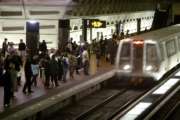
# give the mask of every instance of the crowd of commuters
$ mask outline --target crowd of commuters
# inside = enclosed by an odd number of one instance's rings
[[[77,45],[76,42],[71,39],[67,44],[64,50],[51,51],[47,49],[46,41],[44,40],[40,43],[39,48],[39,54],[33,56],[28,54],[26,45],[21,38],[18,45],[18,49],[15,49],[13,43],[9,42],[7,38],[4,39],[0,53],[0,83],[4,88],[4,107],[9,107],[10,102],[15,95],[14,93],[18,91],[18,87],[23,85],[21,80],[23,71],[25,76],[25,81],[23,87],[22,92],[26,95],[33,93],[32,86],[38,86],[38,76],[43,77],[44,75],[44,87],[48,89],[53,88],[59,86],[60,81],[63,82],[67,82],[67,75],[69,72],[69,77],[73,80],[76,74],[80,75],[80,70],[83,70],[85,75],[89,75],[90,54],[95,54],[97,59],[97,66],[101,66],[100,65],[99,61],[101,57],[107,58],[113,65],[114,63],[114,59],[116,54],[117,44],[115,40],[116,39],[115,35],[111,40],[104,39],[100,39],[97,43],[96,39],[92,41],[92,44],[88,44],[86,41],[83,45]]]

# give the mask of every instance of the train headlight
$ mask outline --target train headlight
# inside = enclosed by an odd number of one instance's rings
[[[152,71],[153,69],[154,68],[150,65],[149,64],[146,68],[146,71]]]
[[[125,64],[123,68],[124,70],[128,70],[132,67],[128,64],[126,66]]]

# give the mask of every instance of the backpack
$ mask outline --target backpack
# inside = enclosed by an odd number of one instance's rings
[[[68,62],[66,58],[65,59],[64,57],[62,62],[64,67],[68,68]]]

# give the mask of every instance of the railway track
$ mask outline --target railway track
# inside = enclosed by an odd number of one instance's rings
[[[68,107],[60,110],[52,115],[48,118],[46,119],[56,120],[60,120],[58,119],[65,120],[107,120],[130,104],[132,102],[138,98],[144,93],[148,90],[146,89],[141,90],[139,89],[103,89],[101,90],[96,92],[79,101]]]
[[[164,104],[162,108],[161,108],[152,116],[150,120],[173,120],[172,117],[169,116],[173,116],[173,112],[174,114],[175,112],[179,107],[180,95],[180,89],[165,105]],[[176,120],[175,118],[174,120]]]
[[[142,90],[126,90],[124,93],[118,96],[114,99],[102,107],[95,111],[91,114],[86,116],[87,117],[82,118],[81,116],[81,120],[107,120],[114,116],[116,113],[122,110],[135,100],[146,91]],[[80,120],[79,118],[78,120]]]

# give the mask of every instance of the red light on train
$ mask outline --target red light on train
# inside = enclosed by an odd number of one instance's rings
[[[143,45],[144,43],[144,41],[142,40],[135,40],[134,39],[133,44],[138,45]]]

